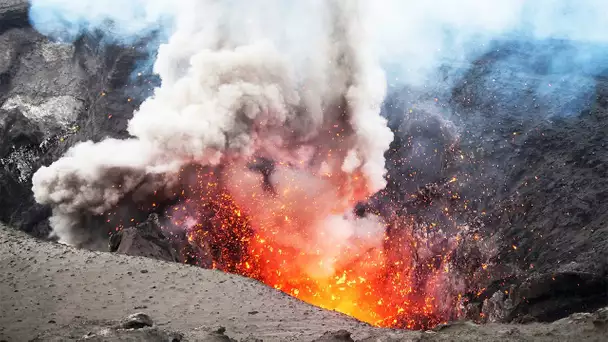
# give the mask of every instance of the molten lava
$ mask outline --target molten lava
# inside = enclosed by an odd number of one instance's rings
[[[332,226],[339,230],[340,222],[328,220],[316,221],[310,217],[312,210],[324,210],[314,204],[319,196],[309,199],[310,203],[292,201],[301,198],[301,191],[296,184],[286,188],[277,187],[270,189],[259,186],[264,177],[257,175],[250,179],[259,183],[257,187],[247,180],[239,179],[238,186],[251,186],[247,191],[238,191],[214,172],[197,170],[197,185],[182,193],[187,200],[172,209],[170,215],[175,226],[188,226],[190,241],[208,247],[214,268],[255,279],[313,305],[343,313],[376,326],[413,329],[429,328],[452,318],[461,295],[446,292],[441,280],[449,271],[449,254],[459,239],[453,239],[432,254],[420,255],[420,245],[425,243],[413,230],[414,223],[405,218],[392,217],[388,222],[377,220],[381,225],[378,245],[374,245],[375,237],[364,235],[335,237],[326,235],[335,233]],[[279,191],[300,193],[294,197],[276,193]],[[344,241],[337,245],[331,245],[336,241]],[[318,224],[331,226],[319,227]]]

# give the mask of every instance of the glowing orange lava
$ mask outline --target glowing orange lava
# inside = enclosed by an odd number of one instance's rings
[[[410,328],[409,329],[438,324],[442,319],[435,317],[433,297],[419,298],[414,294],[412,270],[403,260],[391,262],[386,254],[381,250],[371,250],[364,254],[357,255],[357,261],[337,269],[335,273],[325,277],[312,277],[301,270],[302,266],[289,262],[302,256],[295,251],[282,249],[274,245],[270,237],[256,236],[252,242],[245,263],[239,264],[238,273],[259,280],[306,302],[326,309],[335,310],[377,326]]]
[[[429,258],[422,258],[416,254],[416,244],[420,242],[412,236],[408,221],[402,218],[395,218],[386,224],[380,246],[363,250],[355,245],[337,248],[341,253],[326,253],[327,246],[322,246],[316,251],[306,248],[288,247],[279,237],[281,233],[270,229],[253,229],[252,215],[239,206],[231,194],[209,175],[199,175],[199,188],[188,195],[187,206],[180,206],[179,210],[195,213],[197,224],[190,228],[189,240],[211,246],[214,268],[252,278],[316,306],[340,312],[376,326],[397,328],[418,329],[432,327],[451,318],[455,302],[445,303],[446,296],[437,297],[441,292],[439,280],[447,270],[447,253]],[[324,274],[310,271],[312,263],[331,263],[330,272]],[[277,211],[275,219],[283,225],[291,225],[291,218]],[[324,255],[330,255],[332,260],[324,259]]]

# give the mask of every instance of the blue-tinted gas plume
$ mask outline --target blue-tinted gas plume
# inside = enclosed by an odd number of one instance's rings
[[[485,60],[487,64],[482,75],[474,75],[474,80],[485,85],[487,92],[480,101],[499,102],[507,106],[516,105],[522,97],[535,103],[529,114],[548,116],[574,115],[588,104],[594,95],[595,77],[601,75],[608,66],[608,23],[603,17],[608,11],[608,3],[601,0],[500,0],[494,1],[472,0],[433,0],[424,2],[404,1],[379,1],[369,5],[374,18],[370,20],[376,47],[389,74],[389,84],[399,92],[403,86],[425,90],[434,97],[450,96],[454,86],[459,85],[472,63]]]
[[[574,115],[589,102],[593,95],[594,77],[601,75],[608,66],[608,21],[604,18],[608,10],[608,2],[601,0],[439,0],[417,1],[380,0],[367,2],[364,20],[374,48],[387,72],[389,85],[398,90],[404,86],[431,90],[437,96],[454,86],[473,62],[487,53],[500,55],[501,51],[512,50],[510,54],[480,76],[491,94],[506,101],[522,96],[532,96],[541,112],[543,108],[552,115]],[[173,20],[181,7],[193,0],[142,0],[126,1],[32,0],[31,21],[37,30],[55,39],[69,41],[88,31],[101,30],[109,41],[129,45],[153,34],[161,42],[171,34],[174,26]],[[261,22],[270,27],[276,22],[276,32],[287,31],[276,39],[287,45],[300,36],[318,34],[302,17],[302,13],[316,5],[317,1],[253,1],[209,2],[209,6],[220,6],[225,9],[244,7],[242,15],[226,21],[225,25],[248,34],[246,22],[252,20]],[[202,10],[196,17],[203,22],[212,14]]]
[[[163,21],[170,18],[168,9],[169,1],[150,1],[140,0],[126,1],[114,0],[92,1],[60,0],[31,0],[30,20],[38,31],[57,40],[69,42],[74,40],[84,33],[96,30],[101,30],[105,32],[105,37],[108,41],[126,44],[132,44],[145,37],[164,28],[167,23]]]

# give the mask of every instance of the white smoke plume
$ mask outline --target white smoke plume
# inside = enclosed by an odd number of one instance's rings
[[[266,2],[233,6],[228,1],[171,1],[171,34],[168,42],[160,47],[154,69],[163,82],[134,114],[128,128],[132,138],[125,140],[108,139],[99,143],[85,142],[72,147],[64,157],[47,167],[42,168],[33,176],[33,189],[37,202],[53,207],[52,229],[62,242],[79,245],[92,237],[79,218],[83,215],[100,215],[116,206],[127,196],[141,196],[159,189],[159,178],[166,187],[184,165],[195,163],[202,165],[236,165],[254,156],[263,156],[283,163],[308,174],[317,181],[332,185],[329,193],[341,202],[333,205],[335,215],[384,187],[384,155],[393,137],[380,113],[380,106],[384,98],[386,85],[384,74],[367,43],[366,26],[359,2],[349,0],[311,1],[297,6],[297,12],[271,0],[272,6],[263,6]],[[144,13],[157,13],[159,1],[151,1],[149,10],[145,7]],[[358,232],[360,224],[352,224],[346,237]],[[289,26],[290,19],[298,21],[297,25]],[[225,178],[234,179],[233,169]],[[298,181],[306,182],[308,178],[300,177]],[[374,229],[364,229],[366,235]],[[290,33],[290,27],[299,28]]]

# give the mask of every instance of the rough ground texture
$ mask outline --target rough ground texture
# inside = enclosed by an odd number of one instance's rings
[[[200,268],[146,258],[80,250],[49,242],[39,241],[11,229],[0,227],[0,291],[2,298],[0,309],[0,340],[11,341],[242,341],[483,341],[491,340],[514,341],[534,340],[539,341],[603,341],[608,335],[608,308],[592,314],[578,314],[551,324],[506,325],[494,324],[481,325],[465,322],[440,327],[428,332],[394,331],[373,328],[337,313],[315,308],[249,279]],[[151,328],[146,316],[127,317],[137,313],[145,313],[153,320]],[[137,329],[123,329],[127,327],[144,327]]]
[[[404,200],[426,183],[443,184],[454,176],[459,179],[453,186],[468,204],[467,211],[451,207],[463,221],[476,224],[486,239],[497,242],[487,274],[479,275],[469,303],[470,318],[495,322],[553,321],[581,311],[594,311],[608,304],[608,84],[606,77],[596,77],[595,91],[580,111],[564,114],[559,104],[547,106],[517,87],[525,83],[537,88],[543,72],[531,68],[515,82],[507,62],[528,47],[506,44],[459,74],[453,88],[432,90],[398,89],[389,96],[385,112],[397,137],[388,156],[390,174],[388,190],[378,196],[379,210],[387,209],[428,218],[437,216],[444,201],[435,200],[436,205],[414,205]],[[43,340],[70,330],[78,337],[112,324],[144,304],[159,326],[171,319],[170,327],[186,332],[207,324],[218,341],[225,338],[213,331],[215,323],[227,327],[226,335],[243,338],[249,333],[279,340],[282,333],[303,338],[319,337],[327,330],[346,328],[361,340],[358,325],[335,314],[321,312],[246,280],[204,270],[103,254],[92,254],[44,243],[37,247],[32,240],[20,241],[16,234],[2,244],[2,310],[2,334],[16,340],[38,336]],[[50,164],[78,141],[126,136],[126,122],[157,80],[152,77],[133,77],[134,66],[146,56],[138,46],[126,48],[102,44],[102,35],[91,33],[69,45],[50,42],[30,27],[27,15],[27,0],[0,0],[0,221],[42,239],[48,238],[50,209],[36,204],[31,193],[31,175],[42,165]],[[148,222],[141,226],[128,228],[108,241],[109,249],[125,254],[204,265],[208,261],[188,258],[188,245],[183,236],[176,246]],[[556,330],[560,335],[563,325],[533,325],[517,327],[503,339],[516,339],[540,331]],[[445,328],[452,334],[486,334],[496,333],[493,327],[456,326]],[[488,72],[499,62],[506,70],[495,78],[494,86],[488,86]],[[450,335],[441,333],[402,335],[428,339],[449,339]],[[588,326],[580,323],[563,329],[581,332]],[[506,99],[499,90],[511,87],[514,95]],[[286,313],[283,323],[270,314],[275,312]],[[435,113],[442,113],[453,122],[449,125]],[[157,329],[133,334],[162,334]],[[451,205],[461,208],[463,201]]]

